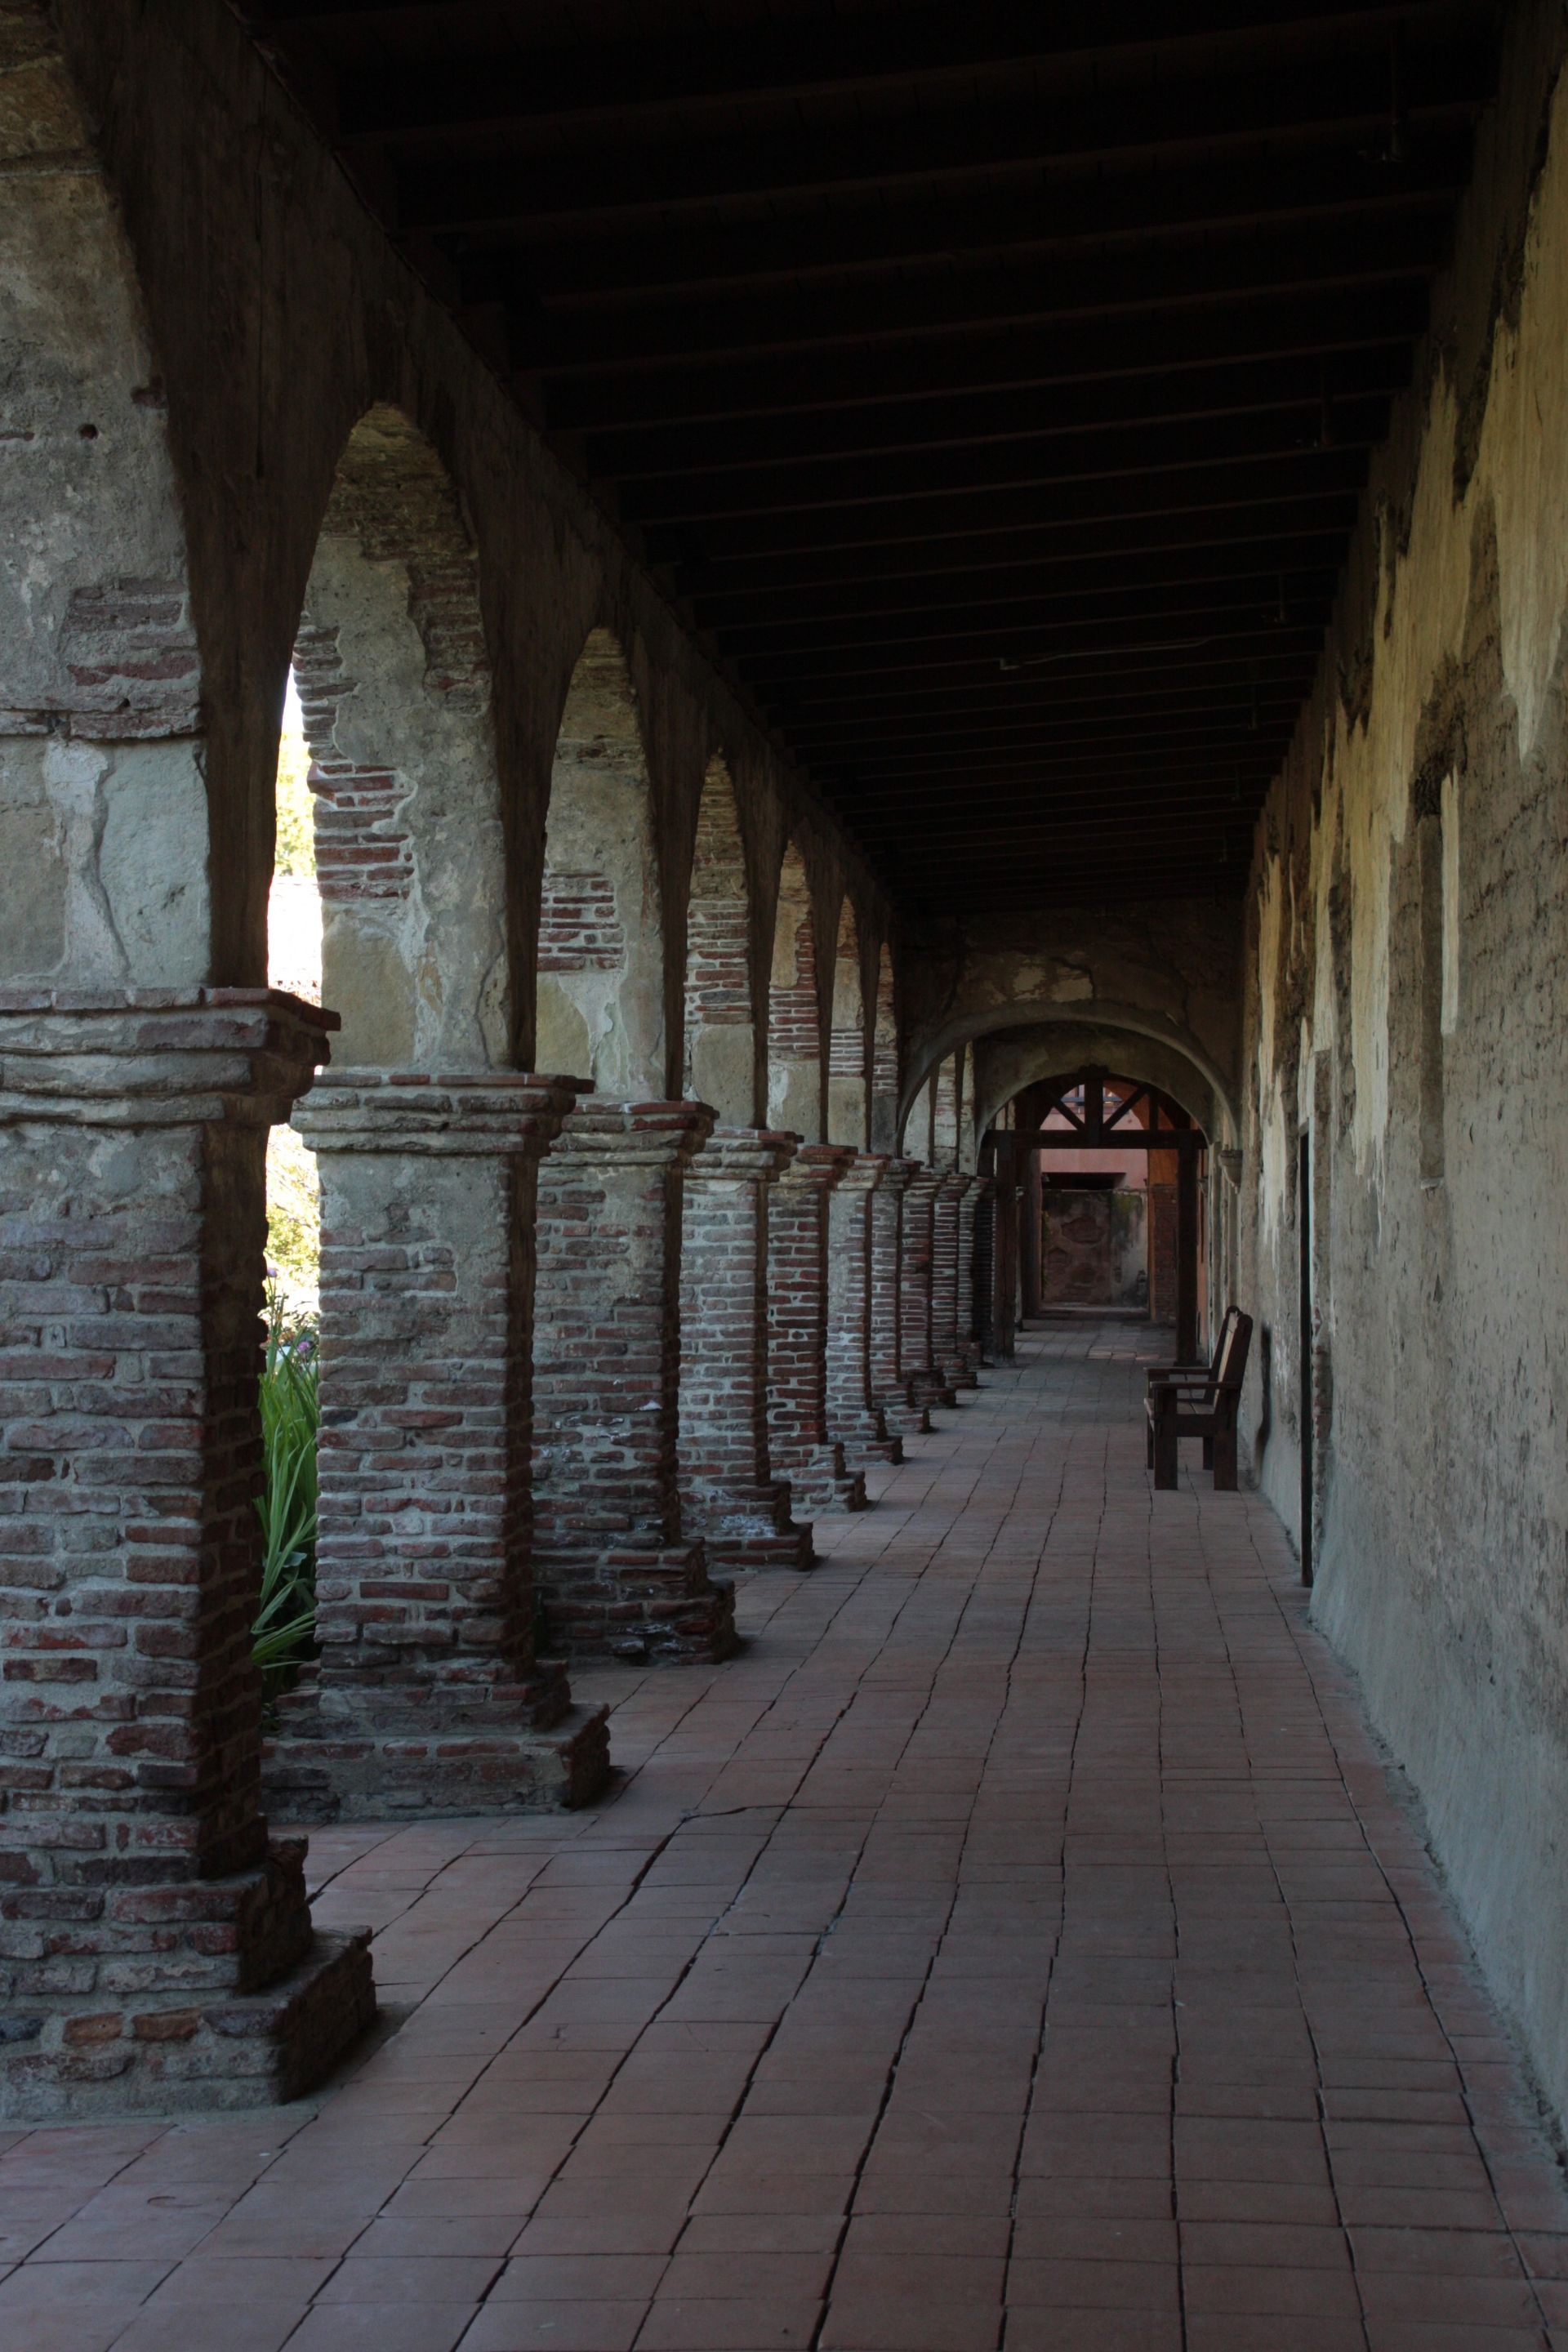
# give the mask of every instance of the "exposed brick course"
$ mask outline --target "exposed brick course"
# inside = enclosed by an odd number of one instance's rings
[[[952,1390],[935,1357],[933,1348],[933,1296],[935,1214],[937,1197],[945,1180],[942,1173],[922,1163],[910,1163],[913,1167],[904,1192],[900,1237],[900,1370],[917,1403],[952,1404]]]
[[[968,1318],[968,1302],[961,1279],[961,1208],[973,1181],[957,1170],[947,1170],[934,1197],[932,1227],[931,1296],[931,1345],[933,1364],[952,1390],[974,1387],[975,1378],[962,1330]]]
[[[575,1084],[510,1072],[434,1075],[343,1071],[322,1079],[300,1107],[295,1123],[318,1154],[322,1177],[321,1533],[318,1559],[318,1669],[285,1701],[268,1758],[268,1793],[292,1819],[377,1818],[411,1810],[582,1804],[598,1792],[609,1767],[603,1713],[574,1709],[563,1665],[537,1657],[531,1544],[531,1344],[536,1166],[575,1100]]]
[[[849,1467],[879,1461],[896,1463],[903,1459],[902,1437],[889,1432],[873,1378],[871,1319],[873,1247],[873,1197],[884,1180],[888,1156],[858,1151],[845,1167],[828,1199],[828,1231],[826,1370],[826,1414],[830,1438],[841,1444]]]
[[[711,1129],[711,1112],[694,1102],[619,1103],[590,1095],[570,1115],[539,1175],[535,1324],[533,1490],[535,1575],[553,1639],[573,1654],[721,1658],[734,1646],[732,1586],[709,1579],[703,1545],[681,1537],[677,1446],[679,1245],[683,1167]]]
[[[871,1195],[871,1251],[869,1293],[869,1347],[871,1393],[890,1434],[923,1433],[931,1428],[927,1401],[915,1398],[912,1380],[902,1370],[903,1206],[905,1194],[918,1170],[918,1162],[891,1156],[885,1160],[882,1180]]]
[[[61,2116],[152,2105],[224,2105],[297,2093],[367,2021],[374,2006],[363,1940],[315,1937],[303,1893],[302,1845],[270,1847],[259,1806],[260,1689],[249,1650],[258,1585],[264,1139],[324,1056],[331,1016],[265,991],[147,991],[106,997],[48,992],[0,993],[0,1573],[6,1601],[0,1724],[7,1781],[0,1845],[0,1921],[10,2037],[0,2043],[0,2109]]]
[[[774,1473],[769,1455],[767,1286],[771,1198],[779,1174],[795,1154],[795,1138],[760,1129],[716,1128],[684,1168],[680,1265],[679,1482],[683,1527],[702,1538],[709,1558],[725,1568],[810,1567],[814,1558],[810,1527],[793,1520],[791,1487]]]
[[[844,1444],[829,1433],[827,1419],[828,1282],[829,1205],[834,1189],[857,1159],[851,1147],[803,1145],[773,1186],[768,1204],[767,1269],[767,1419],[770,1458],[775,1473],[788,1480],[795,1509],[804,1513],[865,1507],[864,1474],[846,1469]]]

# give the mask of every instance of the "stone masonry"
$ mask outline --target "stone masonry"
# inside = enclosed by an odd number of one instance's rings
[[[535,1579],[552,1641],[574,1655],[721,1659],[734,1648],[732,1585],[710,1580],[703,1543],[682,1537],[678,1478],[679,1288],[683,1180],[687,1163],[711,1131],[711,1111],[694,1102],[622,1103],[590,1095],[577,1101],[539,1175],[534,1353],[533,1516]]]
[[[574,1708],[563,1665],[538,1657],[531,1554],[530,1464],[535,1197],[538,1162],[576,1098],[574,1083],[500,1071],[467,1076],[342,1072],[324,1077],[302,1103],[295,1121],[318,1155],[323,1186],[318,1665],[283,1702],[266,1780],[270,1799],[292,1819],[383,1818],[420,1809],[453,1811],[584,1803],[599,1792],[609,1769],[604,1716]]]
[[[847,1469],[843,1442],[829,1435],[827,1414],[828,1256],[830,1204],[834,1190],[858,1157],[851,1147],[803,1145],[782,1171],[769,1199],[767,1268],[768,1445],[773,1468],[788,1480],[795,1508],[811,1512],[865,1507],[864,1473]]]
[[[374,2012],[365,1937],[315,1935],[304,1895],[302,1843],[270,1843],[258,1800],[261,1687],[249,1651],[258,1583],[263,1170],[266,1126],[284,1116],[325,1052],[331,1017],[266,991],[135,991],[97,994],[10,990],[0,995],[0,1559],[6,1600],[0,1709],[5,1815],[0,1828],[0,1936],[6,2027],[0,2046],[0,2113],[40,2116],[296,2096],[335,2060]]]

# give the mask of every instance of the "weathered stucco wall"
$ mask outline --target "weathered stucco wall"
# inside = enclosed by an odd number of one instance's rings
[[[605,630],[624,656],[646,761],[658,969],[637,975],[636,1038],[603,1058],[605,1079],[681,1087],[686,903],[703,775],[716,753],[728,762],[757,876],[775,877],[788,840],[802,849],[824,966],[847,888],[871,964],[890,927],[887,898],[826,810],[663,600],[617,526],[534,434],[507,384],[395,250],[228,10],[207,0],[164,0],[153,11],[84,0],[0,0],[0,126],[9,191],[0,227],[0,368],[6,446],[0,529],[0,972],[10,978],[256,984],[264,980],[277,740],[285,682],[333,481],[356,425],[373,407],[406,419],[443,467],[474,552],[505,866],[506,973],[443,930],[442,959],[473,964],[458,992],[489,1058],[499,1006],[517,1060],[533,1054],[535,945],[552,773],[568,688],[591,633]],[[756,971],[772,956],[773,910],[761,888],[754,909]],[[373,1056],[424,1049],[405,1010]],[[394,997],[422,944],[398,940]]]
[[[1315,1441],[1315,1613],[1363,1678],[1373,1715],[1414,1779],[1491,1981],[1518,2021],[1552,2098],[1568,2106],[1568,919],[1564,899],[1564,630],[1568,583],[1568,100],[1555,93],[1561,12],[1524,8],[1513,18],[1500,104],[1489,120],[1425,365],[1373,476],[1321,681],[1258,829],[1247,921],[1242,1294],[1263,1322],[1270,1392],[1253,1381],[1251,1453],[1264,1488],[1300,1533],[1302,1414],[1311,1412]],[[1302,1207],[1310,1205],[1312,1343],[1303,1381]],[[1301,1137],[1308,1138],[1310,1203],[1299,1198]]]

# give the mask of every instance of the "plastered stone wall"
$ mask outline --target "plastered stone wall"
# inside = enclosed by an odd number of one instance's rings
[[[1563,654],[1568,591],[1568,101],[1557,82],[1562,31],[1552,11],[1518,11],[1426,359],[1373,478],[1319,686],[1258,829],[1247,921],[1240,1255],[1243,1301],[1260,1318],[1246,1447],[1263,1488],[1299,1532],[1303,1415],[1314,1423],[1316,1616],[1362,1675],[1374,1717],[1410,1774],[1491,1982],[1521,2027],[1551,2098],[1568,2104],[1568,1276]],[[1304,1214],[1310,1208],[1312,1328],[1303,1332],[1299,1303]]]

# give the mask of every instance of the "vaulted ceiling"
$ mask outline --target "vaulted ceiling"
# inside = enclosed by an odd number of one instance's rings
[[[243,13],[411,258],[467,319],[568,463],[612,494],[654,565],[898,893],[921,907],[961,913],[1068,899],[1240,891],[1253,819],[1311,678],[1366,466],[1409,369],[1493,77],[1500,11],[1491,0],[1406,0],[1399,6],[1238,0],[1101,0],[1076,8],[994,0],[244,0]]]

